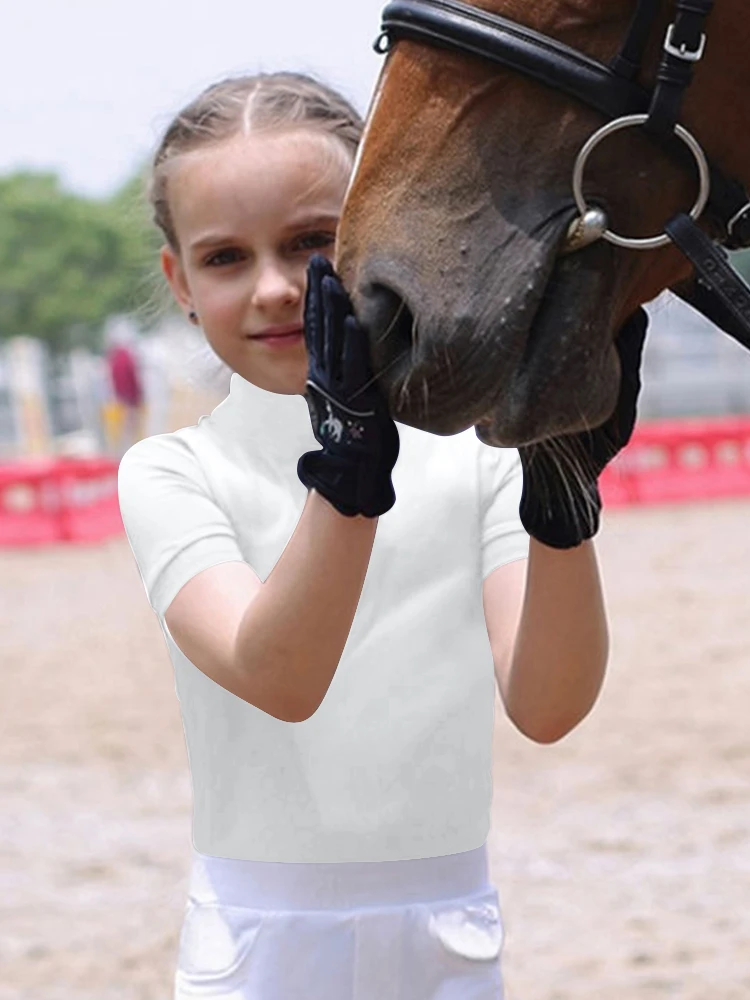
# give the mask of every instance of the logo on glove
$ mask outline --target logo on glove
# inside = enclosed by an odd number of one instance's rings
[[[338,418],[334,417],[330,402],[326,401],[326,405],[328,416],[326,420],[320,424],[320,433],[334,438],[336,443],[340,443],[344,429],[343,424]]]

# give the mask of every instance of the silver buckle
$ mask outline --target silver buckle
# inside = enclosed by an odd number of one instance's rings
[[[748,202],[737,212],[727,224],[727,231],[730,238],[734,238],[734,233],[733,231],[736,224],[740,222],[747,213],[750,212],[750,202]]]
[[[702,33],[700,42],[697,50],[692,51],[688,51],[685,42],[678,49],[673,43],[675,24],[674,22],[669,25],[664,45],[664,50],[674,57],[692,63],[700,61],[704,53],[706,42],[706,34]]]

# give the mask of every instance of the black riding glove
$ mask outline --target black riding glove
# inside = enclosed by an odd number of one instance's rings
[[[594,536],[599,529],[601,506],[598,479],[604,468],[629,441],[635,425],[638,396],[641,388],[640,369],[648,319],[643,309],[639,309],[626,324],[615,342],[621,364],[621,383],[617,405],[611,417],[598,428],[560,437],[518,449],[523,469],[523,488],[520,510],[521,520],[528,534],[547,545],[559,549],[571,548]]]
[[[315,489],[343,515],[375,517],[388,511],[396,503],[391,474],[398,457],[400,444],[398,432],[372,374],[367,336],[354,315],[350,300],[328,260],[320,254],[310,259],[305,307],[305,334],[309,363],[305,397],[309,408],[313,431],[323,449],[302,455],[298,463],[298,477],[308,489]]]

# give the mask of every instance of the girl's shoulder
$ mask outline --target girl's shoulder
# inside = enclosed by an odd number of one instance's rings
[[[124,454],[120,460],[120,468],[126,467],[137,464],[146,464],[163,461],[171,456],[178,458],[188,452],[192,451],[189,432],[194,428],[182,428],[175,431],[152,435],[142,438],[130,447]]]
[[[195,427],[187,427],[171,432],[154,435],[144,438],[132,445],[120,460],[118,471],[118,486],[121,494],[124,488],[139,489],[147,489],[149,483],[169,478],[183,480],[194,480],[203,478],[201,466],[195,446],[196,442]]]

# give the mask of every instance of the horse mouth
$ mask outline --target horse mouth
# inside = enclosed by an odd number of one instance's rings
[[[507,280],[514,272],[514,256],[499,254],[492,271],[473,298],[404,275],[404,269],[375,264],[372,271],[379,279],[360,286],[357,309],[370,335],[373,372],[395,420],[438,435],[453,435],[474,426],[479,439],[494,446],[517,446],[602,423],[613,409],[616,371],[611,358],[608,299],[611,294],[610,255],[602,243],[562,258],[559,252],[569,221],[557,219],[528,263],[521,293]],[[497,305],[488,310],[486,296]]]
[[[385,396],[393,419],[439,435],[451,435],[467,429],[474,422],[478,404],[476,397],[467,402],[465,389],[456,383],[457,370],[465,372],[468,366],[461,363],[455,352],[431,335],[430,327],[422,322],[405,297],[386,286],[373,286],[374,296],[380,316],[374,327],[378,332],[371,343],[371,359],[379,387]]]

